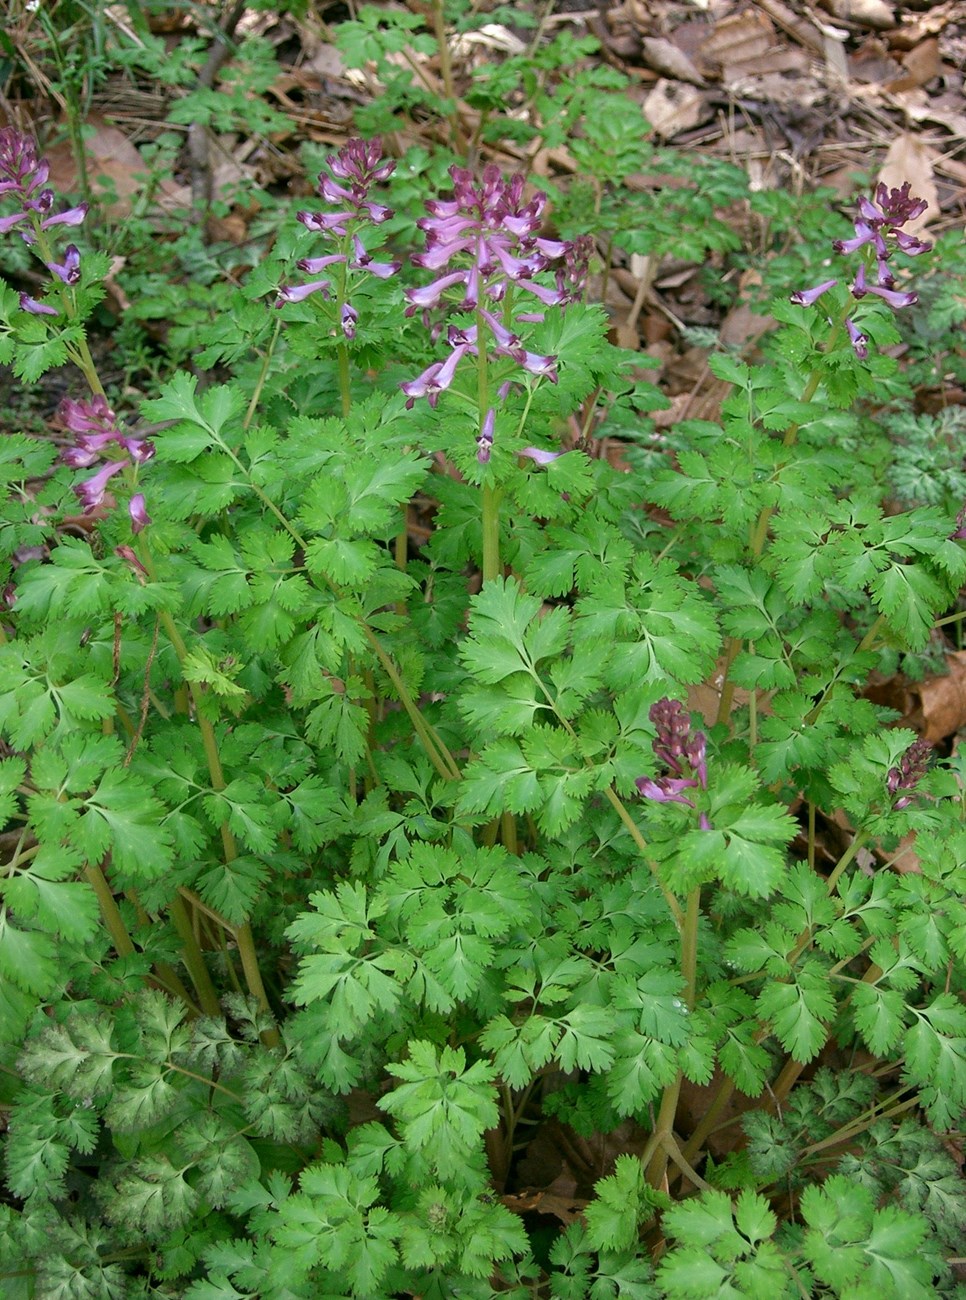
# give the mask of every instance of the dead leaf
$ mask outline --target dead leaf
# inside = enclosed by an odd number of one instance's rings
[[[926,200],[928,206],[922,215],[907,223],[905,229],[913,233],[939,216],[938,193],[933,174],[933,163],[940,155],[918,137],[908,132],[902,132],[892,141],[877,179],[889,188],[900,188],[905,182],[909,182],[912,195]]]
[[[661,78],[647,96],[643,105],[644,116],[651,126],[654,135],[663,140],[667,140],[684,131],[691,130],[706,117],[706,106],[704,97],[699,90],[683,85],[679,82]]]
[[[924,739],[935,742],[954,734],[966,726],[966,651],[956,651],[946,655],[946,663],[949,670],[947,675],[933,677],[923,682],[919,688],[925,725]]]
[[[837,19],[853,22],[861,26],[882,29],[890,29],[896,25],[895,15],[891,6],[882,0],[820,0],[821,5]]]
[[[902,74],[888,83],[885,88],[890,94],[926,85],[940,75],[943,66],[939,51],[939,43],[937,39],[931,38],[922,42],[907,53],[903,59]]]
[[[662,75],[697,86],[704,86],[704,79],[688,56],[671,41],[665,38],[644,37],[641,42],[643,58],[647,65]]]

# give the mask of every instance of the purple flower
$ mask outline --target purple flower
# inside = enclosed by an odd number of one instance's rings
[[[320,174],[317,188],[321,197],[339,210],[332,212],[298,211],[297,218],[307,229],[328,239],[339,241],[339,251],[313,258],[302,258],[297,265],[300,270],[314,275],[334,264],[345,264],[357,271],[365,271],[379,279],[387,279],[399,270],[398,262],[375,262],[362,241],[360,231],[364,226],[381,224],[392,216],[392,209],[367,197],[372,184],[387,180],[396,166],[393,160],[382,161],[382,150],[379,140],[367,142],[353,137],[338,153],[325,159],[333,175]],[[283,286],[279,291],[275,306],[302,301],[312,293],[321,292],[327,298],[332,284],[329,280],[317,280],[301,286]],[[347,304],[339,304],[340,324],[344,338],[354,339],[358,312]],[[353,254],[351,258],[347,249],[348,241],[352,246]]]
[[[328,297],[332,282],[326,279],[322,279],[295,286],[280,286],[275,306],[280,307],[287,303],[299,303],[314,293],[321,292],[324,297]]]
[[[851,292],[856,299],[860,299],[867,294],[872,294],[881,298],[890,306],[897,309],[913,305],[918,301],[918,295],[913,292],[905,292],[897,291],[882,285],[871,285],[867,283],[864,263],[859,266]]]
[[[341,325],[343,333],[347,339],[354,339],[356,332],[356,324],[359,318],[357,310],[348,303],[342,305],[341,314]]]
[[[932,745],[920,737],[908,748],[900,761],[899,767],[893,767],[887,772],[886,783],[888,792],[892,797],[904,790],[912,792],[926,774],[929,757],[932,751]],[[909,805],[912,801],[910,796],[904,795],[897,799],[893,798],[893,810],[899,810]]]
[[[309,274],[317,274],[331,265],[346,262],[346,254],[331,254],[321,257],[300,259],[296,264],[298,269]]]
[[[793,304],[803,306],[811,306],[827,291],[838,283],[837,279],[830,279],[810,289],[797,291],[790,296],[790,300]]]
[[[693,801],[688,798],[681,792],[686,789],[694,789],[697,785],[697,781],[680,778],[663,777],[659,782],[645,777],[640,777],[634,782],[641,796],[656,802],[677,802],[694,808]]]
[[[916,292],[896,290],[896,277],[889,260],[896,248],[912,257],[926,251],[932,246],[901,227],[923,214],[927,207],[927,201],[912,197],[910,183],[906,182],[898,189],[889,189],[881,182],[876,188],[873,200],[861,195],[857,203],[858,215],[854,223],[854,238],[833,241],[833,250],[844,255],[860,254],[861,258],[851,288],[852,297],[859,300],[869,294],[879,297],[896,311],[919,301]],[[868,356],[868,338],[850,316],[844,323],[856,356],[862,360]],[[833,280],[808,290],[797,291],[790,300],[800,306],[812,306],[822,294],[837,282]],[[874,266],[875,283],[870,283],[868,277]]]
[[[483,466],[489,462],[494,439],[495,417],[495,410],[491,407],[487,412],[477,440],[477,460]]]
[[[950,540],[966,540],[966,503],[957,514],[956,525],[956,529],[950,535]]]
[[[39,302],[25,293],[20,293],[19,298],[19,303],[21,310],[36,315],[46,315],[57,316],[60,314],[57,308]]]
[[[109,406],[105,397],[97,393],[88,401],[64,398],[58,409],[58,416],[67,429],[76,434],[95,433],[115,437],[119,436],[115,413]]]
[[[860,360],[866,358],[868,354],[868,339],[866,335],[860,331],[851,318],[846,318],[845,325],[851,342],[856,355]]]
[[[522,450],[519,455],[530,459],[540,466],[545,466],[553,462],[563,454],[562,452],[554,452],[534,447],[529,447]]]
[[[84,482],[74,486],[73,491],[82,504],[84,513],[88,514],[94,511],[103,501],[108,482],[112,476],[126,467],[130,463],[126,460],[108,462],[93,476]]]
[[[144,496],[140,493],[136,493],[131,496],[128,505],[128,509],[133,533],[137,534],[152,522],[146,510]]]
[[[694,807],[693,801],[683,794],[684,790],[707,788],[706,737],[701,730],[691,734],[691,723],[680,702],[664,697],[651,707],[649,717],[656,727],[656,735],[652,743],[652,749],[658,762],[669,769],[669,774],[655,778],[639,777],[635,783],[640,794],[645,798],[658,802],[674,802]],[[706,815],[701,813],[700,824],[702,830],[712,829]],[[685,768],[690,769],[690,775],[686,774]]]
[[[449,291],[462,290],[460,298],[453,292],[453,305],[458,312],[477,313],[477,326],[461,328],[462,340],[494,357],[508,357],[530,374],[557,382],[556,357],[527,350],[514,325],[543,320],[543,312],[521,312],[511,290],[519,289],[537,298],[542,306],[562,306],[573,300],[585,281],[592,240],[568,241],[549,239],[540,234],[547,197],[539,192],[524,202],[525,180],[518,174],[505,179],[497,166],[489,164],[478,181],[468,169],[452,166],[453,198],[428,200],[425,204],[428,215],[416,223],[426,234],[425,250],[412,258],[414,264],[437,274],[429,284],[407,291],[409,317],[421,310],[429,328],[429,311],[441,305]],[[402,388],[408,396],[421,395],[422,376]],[[533,278],[547,271],[555,275],[554,287]],[[485,326],[483,338],[475,332]]]
[[[471,349],[471,344],[461,344],[454,348],[444,363],[435,363],[426,368],[415,380],[400,384],[401,390],[408,396],[407,409],[411,409],[416,398],[426,396],[431,407],[436,407],[439,393],[449,387],[452,383],[458,363]]]
[[[25,211],[0,218],[0,235],[7,233],[19,223],[25,220],[28,214]]]
[[[150,441],[142,438],[130,437],[122,437],[118,440],[128,453],[132,461],[136,464],[143,464],[153,458],[156,453],[155,445]]]
[[[66,284],[71,285],[78,283],[81,277],[80,266],[80,254],[78,248],[72,244],[66,248],[64,263],[60,264],[53,262],[47,263],[48,269]]]
[[[63,213],[48,218],[41,222],[41,228],[45,230],[59,225],[76,226],[81,224],[85,218],[88,210],[88,203],[83,203]]]

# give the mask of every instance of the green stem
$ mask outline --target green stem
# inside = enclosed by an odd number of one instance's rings
[[[661,1188],[665,1183],[669,1158],[674,1159],[675,1151],[689,1168],[686,1152],[681,1152],[674,1137],[674,1130],[684,1073],[679,1069],[674,1080],[664,1091],[654,1133],[648,1147],[653,1146],[646,1168],[646,1177],[652,1187]],[[697,992],[697,962],[698,932],[701,910],[701,891],[699,887],[690,891],[687,898],[684,922],[680,932],[681,965],[686,1003],[689,1012],[695,1007]]]
[[[182,957],[199,999],[203,1011],[209,1016],[220,1017],[222,1013],[219,999],[206,966],[183,899],[179,893],[175,894],[168,906],[169,915],[182,943]]]
[[[106,926],[119,956],[131,956],[135,951],[135,947],[122,918],[112,891],[100,866],[88,864],[84,869],[84,874],[94,891]]]
[[[484,583],[500,576],[501,570],[499,548],[499,508],[501,492],[487,482],[482,490],[482,574]]]

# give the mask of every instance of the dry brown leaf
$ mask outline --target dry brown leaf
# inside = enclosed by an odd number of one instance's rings
[[[938,193],[933,174],[933,163],[940,155],[918,137],[909,132],[902,132],[892,141],[877,180],[891,188],[899,188],[908,181],[913,195],[926,200],[928,206],[922,216],[907,223],[906,229],[913,233],[939,216]]]
[[[890,44],[899,49],[910,49],[927,36],[939,34],[954,19],[962,17],[963,11],[962,0],[946,0],[945,3],[933,4],[924,12],[919,14],[903,13],[900,27],[889,35]]]
[[[939,42],[935,37],[923,41],[904,56],[902,67],[902,75],[887,84],[885,89],[890,92],[894,92],[912,89],[918,86],[924,86],[939,76],[942,70],[942,62],[939,50]]]
[[[774,27],[764,14],[747,10],[741,13],[726,18],[717,23],[712,34],[702,43],[701,50],[703,57],[720,65],[726,82],[736,75],[743,75],[749,65],[753,65],[765,55],[774,43]]]
[[[932,743],[941,740],[966,727],[966,651],[957,651],[946,655],[946,663],[949,670],[947,675],[933,677],[923,682],[919,688],[925,725],[924,738]]]
[[[643,112],[655,136],[666,140],[681,132],[692,129],[706,117],[705,98],[698,89],[682,85],[678,82],[661,78],[647,96],[643,105]]]
[[[897,25],[892,7],[883,0],[820,0],[821,6],[838,19],[853,22],[862,26],[880,29],[888,29]]]
[[[704,86],[704,79],[688,56],[671,41],[665,38],[644,37],[641,42],[642,56],[648,66],[662,75],[697,86]]]

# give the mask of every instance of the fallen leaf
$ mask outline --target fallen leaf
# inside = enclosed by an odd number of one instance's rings
[[[930,678],[921,683],[918,690],[925,724],[924,739],[935,742],[952,735],[966,726],[966,651],[956,651],[946,655],[948,674]]]
[[[697,86],[704,86],[704,79],[688,56],[671,41],[665,38],[644,37],[641,42],[643,58],[648,66],[662,75]]]
[[[661,78],[647,96],[643,105],[643,112],[655,136],[667,140],[680,133],[698,125],[706,117],[706,106],[704,97],[699,90],[683,85],[679,82]]]
[[[838,19],[853,22],[861,26],[888,30],[896,25],[895,15],[891,6],[882,0],[820,0],[822,7]]]

